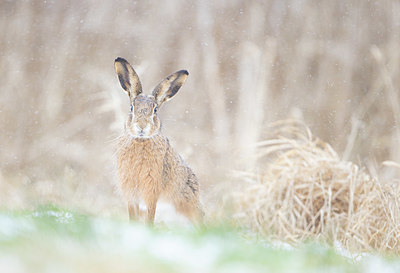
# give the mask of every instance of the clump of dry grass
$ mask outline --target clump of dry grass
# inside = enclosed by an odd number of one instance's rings
[[[400,239],[399,188],[396,184],[384,183],[375,178],[370,177],[366,170],[351,162],[342,161],[330,145],[312,136],[310,130],[303,125],[295,122],[281,122],[274,125],[275,133],[275,138],[260,143],[258,148],[260,159],[260,166],[258,171],[252,175],[247,174],[246,179],[252,178],[254,184],[241,192],[234,195],[235,213],[235,219],[241,224],[247,225],[254,231],[270,238],[288,241],[294,243],[310,239],[314,239],[331,243],[338,242],[350,251],[369,251],[374,250],[400,253]]]

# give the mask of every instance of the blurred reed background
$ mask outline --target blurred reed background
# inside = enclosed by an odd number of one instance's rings
[[[115,169],[114,140],[122,131],[125,117],[129,110],[128,99],[121,89],[114,71],[113,62],[117,55],[126,58],[136,69],[144,87],[148,92],[164,77],[179,69],[187,69],[191,74],[179,94],[160,111],[164,131],[174,146],[202,179],[204,203],[211,204],[219,187],[236,187],[231,170],[248,170],[254,167],[254,142],[265,139],[271,122],[287,118],[299,119],[309,126],[314,134],[332,145],[342,158],[367,167],[372,174],[391,179],[398,177],[398,169],[382,167],[381,162],[389,160],[400,164],[399,92],[400,81],[400,2],[395,0],[347,1],[294,0],[236,1],[7,1],[0,1],[0,208],[27,208],[42,203],[51,202],[102,214],[125,214],[124,204],[114,190],[116,180]]]

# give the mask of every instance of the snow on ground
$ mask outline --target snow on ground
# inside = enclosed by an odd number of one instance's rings
[[[266,272],[264,263],[246,255],[248,249],[254,256],[263,251],[267,253],[266,259],[271,259],[265,263],[277,262],[281,272],[289,272],[296,267],[296,263],[304,267],[297,272],[309,272],[305,265],[308,259],[315,259],[309,254],[305,253],[284,243],[277,242],[269,243],[263,248],[253,244],[253,240],[245,241],[240,235],[236,235],[214,232],[206,232],[197,236],[196,229],[187,223],[179,228],[167,228],[163,227],[154,229],[142,224],[133,224],[128,222],[102,218],[89,218],[81,224],[76,225],[79,217],[70,212],[49,209],[37,211],[30,214],[13,215],[12,213],[0,213],[0,272],[18,273],[25,272],[51,272],[60,268],[60,264],[68,268],[62,272],[90,272],[85,270],[89,267],[101,268],[99,272],[107,272],[109,264],[113,269],[117,264],[120,268],[136,266],[138,268],[159,265],[170,269],[165,271],[156,269],[151,272],[221,272]],[[335,246],[336,251],[348,259],[349,266],[355,265],[361,272],[378,272],[383,273],[400,272],[400,259],[390,261],[375,255],[360,255],[357,261],[351,260],[352,256],[339,246]],[[322,271],[317,267],[310,271],[317,272],[349,272],[341,264],[325,267]],[[177,226],[181,219],[176,222],[169,219],[169,224]],[[288,263],[283,262],[280,255],[288,257]],[[40,223],[50,220],[49,227]],[[162,224],[166,222],[160,216],[159,220]],[[162,207],[160,211],[170,208]],[[137,269],[135,272],[146,272]],[[227,260],[227,252],[231,258]],[[37,268],[32,267],[32,261]],[[118,272],[130,272],[121,270]],[[294,260],[293,255],[297,255]]]

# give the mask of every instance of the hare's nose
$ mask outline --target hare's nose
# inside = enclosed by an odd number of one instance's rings
[[[147,127],[147,123],[143,121],[139,122],[137,124],[140,129],[143,130]]]

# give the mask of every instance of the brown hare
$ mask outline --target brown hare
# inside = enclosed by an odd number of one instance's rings
[[[139,218],[139,204],[142,200],[147,208],[147,222],[153,223],[158,199],[164,198],[175,206],[176,210],[186,216],[193,222],[198,223],[202,221],[203,213],[199,200],[199,186],[198,181],[193,171],[173,149],[168,140],[161,132],[161,124],[157,112],[163,103],[171,99],[178,91],[185,81],[188,75],[186,70],[177,71],[163,80],[156,86],[151,95],[142,94],[142,86],[137,74],[132,67],[125,59],[119,57],[114,61],[115,69],[122,87],[127,93],[130,99],[130,112],[126,121],[124,134],[119,138],[117,155],[120,184],[123,194],[128,203],[129,217],[132,220]]]

